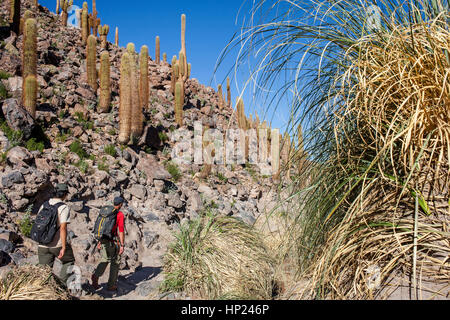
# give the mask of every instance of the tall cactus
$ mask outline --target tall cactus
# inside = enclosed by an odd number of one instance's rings
[[[119,44],[119,31],[118,27],[116,27],[115,34],[115,44],[118,48]]]
[[[10,11],[9,20],[10,26],[12,31],[19,35],[20,31],[20,9],[21,7],[20,0],[10,0]]]
[[[38,83],[35,75],[30,75],[25,78],[23,86],[23,105],[24,107],[34,119],[36,115],[37,93]]]
[[[140,95],[139,93],[140,99],[140,105],[146,110],[148,109],[149,101],[149,77],[148,66],[149,52],[148,47],[144,45],[141,49],[140,56]]]
[[[68,12],[69,8],[73,5],[73,0],[61,0],[61,8],[62,12],[61,17],[61,22],[63,26],[67,26],[68,16]]]
[[[181,16],[181,51],[183,54],[183,62],[182,62],[186,69],[185,71],[186,71],[184,75],[183,73],[183,79],[185,82],[188,78],[187,65],[188,67],[186,48],[186,42],[185,38],[186,30],[186,16],[187,15],[183,14]],[[181,63],[181,58],[180,61]]]
[[[246,123],[245,109],[243,101],[241,98],[238,98],[237,101],[237,115],[238,127],[241,129],[245,130],[247,126]]]
[[[131,69],[130,67],[131,57],[130,53],[126,52],[122,55],[120,73],[120,88],[119,123],[119,135],[118,139],[119,143],[123,144],[127,144],[129,142],[131,131],[132,102],[131,83]]]
[[[96,0],[92,0],[92,17],[93,25],[92,25],[94,37],[95,35],[97,38],[97,29],[100,24],[97,18],[97,14],[96,4]]]
[[[30,75],[37,76],[37,23],[35,19],[31,18],[25,21],[24,32],[24,36],[22,58],[22,71],[23,81]]]
[[[22,103],[34,119],[36,115],[37,87],[37,26],[36,19],[30,18],[25,21],[24,28],[24,34],[22,58],[22,82],[23,89],[22,98]]]
[[[219,109],[223,109],[224,105],[223,96],[222,86],[220,83],[218,86],[218,93],[217,91],[218,99],[218,103]]]
[[[175,94],[175,85],[178,78],[178,73],[176,69],[177,67],[178,69],[177,63],[177,59],[176,55],[174,55],[171,62],[171,72],[172,70],[171,77],[171,91],[174,96]]]
[[[164,51],[163,56],[163,62],[167,63],[167,55]]]
[[[83,7],[81,15],[81,27],[82,41],[83,45],[86,45],[89,34],[89,21],[88,6],[87,2],[83,2]]]
[[[181,82],[180,80],[176,82],[175,89],[175,120],[179,127],[183,127],[183,107],[184,103],[183,96],[183,87],[182,80]]]
[[[100,58],[100,91],[99,110],[101,113],[105,113],[109,112],[110,105],[111,101],[111,95],[110,72],[110,59],[108,51],[103,51]]]
[[[97,79],[96,58],[97,52],[97,40],[95,36],[91,35],[88,38],[87,42],[86,53],[86,59],[87,81],[89,85],[90,85],[92,89],[96,92],[98,88]]]
[[[58,16],[60,12],[60,0],[56,0],[56,7],[55,12]]]
[[[137,55],[135,51],[135,46],[132,42],[127,45],[127,50],[130,55],[130,63],[131,85],[132,102],[131,113],[131,134],[133,142],[135,138],[139,138],[142,134],[143,128],[143,111],[140,98],[139,91],[139,78],[137,62]]]
[[[109,31],[109,27],[108,25],[104,25],[104,26],[99,25],[98,28],[98,32],[100,36],[101,42],[101,47],[102,49],[106,49],[107,47],[107,38]]]
[[[156,64],[160,64],[160,37],[158,36],[156,36],[155,43],[155,60]]]
[[[20,20],[20,26],[19,30],[20,34],[23,34],[24,26],[25,25],[25,21],[30,18],[33,18],[33,14],[30,10],[26,10],[23,16]]]

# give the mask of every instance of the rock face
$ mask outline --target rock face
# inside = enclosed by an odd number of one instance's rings
[[[167,63],[156,64],[151,59],[149,64],[150,84],[150,108],[144,113],[145,128],[142,136],[135,146],[123,147],[117,142],[118,126],[120,63],[122,49],[110,44],[112,107],[111,113],[104,114],[97,112],[97,94],[87,85],[84,48],[80,43],[81,36],[79,29],[62,27],[55,15],[42,6],[38,12],[38,71],[39,93],[36,120],[20,106],[21,89],[20,58],[23,36],[1,39],[8,43],[9,50],[0,50],[0,70],[8,72],[11,76],[6,86],[13,97],[0,102],[4,120],[10,128],[23,133],[23,144],[13,147],[4,133],[0,131],[0,145],[6,161],[0,161],[0,226],[5,229],[0,234],[0,259],[3,264],[18,264],[36,259],[37,245],[21,233],[20,224],[32,223],[41,205],[54,195],[54,185],[65,182],[69,187],[69,195],[66,201],[71,209],[71,221],[69,228],[77,264],[81,269],[83,279],[88,279],[100,258],[97,252],[90,253],[96,244],[92,233],[97,216],[102,206],[111,204],[115,196],[123,196],[128,201],[123,208],[126,219],[126,249],[122,259],[121,275],[128,275],[141,268],[161,266],[163,257],[179,223],[200,217],[207,211],[213,211],[217,214],[234,216],[251,225],[275,199],[276,194],[271,191],[272,182],[270,178],[260,178],[257,185],[253,179],[255,172],[250,172],[243,166],[213,166],[211,174],[203,180],[194,176],[203,169],[195,163],[175,165],[171,155],[175,145],[174,97],[170,91],[171,69]],[[192,128],[196,120],[221,130],[237,123],[230,108],[219,109],[217,93],[190,78],[186,83],[186,99],[185,116],[186,128]],[[140,295],[145,296],[158,288],[154,281],[147,280],[138,286]],[[43,152],[26,148],[26,141],[32,138],[45,142]],[[0,18],[7,19],[8,9],[5,1],[0,4]],[[32,1],[22,0],[22,11],[32,7]],[[37,122],[42,127],[44,138],[36,135]]]

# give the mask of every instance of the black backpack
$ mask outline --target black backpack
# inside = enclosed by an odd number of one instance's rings
[[[32,227],[31,232],[31,239],[43,245],[49,244],[53,239],[55,235],[59,228],[57,223],[58,219],[58,209],[65,204],[61,202],[51,206],[48,201],[43,204],[43,207],[38,214]]]
[[[117,220],[117,215],[118,211],[112,206],[106,206],[102,207],[96,221],[93,232],[95,239],[100,240],[104,239],[113,240],[114,236],[112,232]]]

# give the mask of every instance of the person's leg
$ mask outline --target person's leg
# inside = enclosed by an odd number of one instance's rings
[[[104,242],[101,246],[101,261],[97,267],[94,273],[94,276],[98,279],[103,275],[110,261],[109,255],[108,252],[109,252],[108,247],[108,242]]]
[[[60,275],[61,280],[67,285],[67,281],[72,273],[73,273],[73,268],[75,260],[72,247],[69,245],[67,245],[66,250],[64,255],[60,260],[62,263],[62,267]],[[70,273],[67,272],[70,271]]]
[[[110,250],[112,255],[111,258],[110,272],[108,284],[108,288],[112,289],[116,287],[117,283],[118,275],[119,274],[120,262],[119,248],[117,244],[113,242]]]
[[[53,268],[55,257],[50,251],[50,249],[48,248],[40,247],[39,245],[38,250],[38,256],[39,264],[42,265],[46,265],[50,267],[51,268]]]

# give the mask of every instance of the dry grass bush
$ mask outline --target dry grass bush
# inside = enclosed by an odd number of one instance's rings
[[[273,262],[259,234],[251,227],[234,218],[205,216],[182,227],[176,241],[170,248],[165,257],[164,271],[165,275],[165,281],[162,286],[162,291],[182,291],[195,298],[204,299],[268,299],[272,298]]]
[[[255,3],[248,23],[229,45],[224,55],[233,49],[240,48],[235,67],[250,70],[249,79],[271,105],[266,106],[266,111],[288,100],[292,103],[288,130],[294,137],[300,123],[304,131],[305,165],[289,186],[298,196],[299,204],[287,213],[289,225],[286,231],[282,257],[287,261],[295,260],[299,277],[284,293],[283,298],[348,299],[384,299],[394,277],[409,278],[410,298],[449,298],[449,290],[450,144],[450,44],[448,0],[379,1],[342,1],[262,0]],[[375,5],[379,10],[374,20],[368,19]],[[426,283],[432,283],[434,288],[427,288]],[[292,161],[300,156],[293,153]]]
[[[385,41],[378,46],[372,37],[368,36],[350,48],[347,52],[351,66],[340,80],[346,100],[335,116],[336,160],[346,172],[363,166],[357,182],[352,184],[339,204],[345,211],[343,218],[326,236],[326,242],[311,267],[312,285],[311,291],[324,298],[337,299],[355,299],[378,298],[381,289],[392,274],[398,272],[411,278],[412,298],[417,297],[418,288],[427,291],[420,283],[420,279],[426,279],[441,288],[432,296],[448,297],[450,290],[448,282],[450,278],[449,186],[450,150],[450,85],[448,81],[450,62],[448,58],[450,33],[439,24],[440,18],[429,23],[416,25],[409,29],[399,28],[385,35]],[[325,222],[338,212],[337,208],[330,212]]]
[[[49,267],[28,265],[20,267],[16,267],[10,271],[0,283],[0,300],[70,300],[70,296],[67,291],[62,287],[60,282],[53,274]]]

